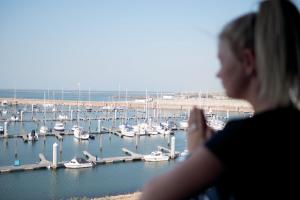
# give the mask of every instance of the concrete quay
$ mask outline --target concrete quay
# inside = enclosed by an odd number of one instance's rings
[[[210,97],[212,98],[195,98],[187,99],[177,98],[168,100],[158,99],[152,99],[147,102],[148,109],[156,109],[179,110],[188,110],[195,106],[202,108],[207,111],[211,110],[212,111],[247,112],[254,112],[250,104],[244,101],[240,100],[235,100],[224,97],[220,97],[216,98]],[[130,109],[144,109],[146,103],[141,101],[128,101],[108,102],[86,101],[82,101],[78,102],[75,100],[46,100],[46,105],[47,104],[59,105],[70,106],[83,106],[100,107],[112,107],[110,108],[119,107],[127,107]],[[45,102],[43,99],[18,99],[16,100],[12,98],[0,98],[0,102],[7,101],[9,105],[23,104],[26,105],[43,105]]]

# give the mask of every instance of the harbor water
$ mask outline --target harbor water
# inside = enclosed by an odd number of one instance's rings
[[[148,162],[140,161],[126,162],[98,165],[92,168],[80,169],[70,169],[60,168],[55,170],[51,169],[44,169],[4,173],[0,173],[0,199],[68,199],[72,197],[87,197],[91,198],[112,195],[128,193],[138,191],[149,180],[153,177],[163,173],[175,166],[178,161],[176,160],[161,162]],[[132,138],[120,137],[110,133],[103,133],[101,134],[95,134],[95,139],[86,141],[77,139],[72,135],[63,135],[63,142],[52,136],[40,136],[38,141],[25,143],[21,138],[1,138],[0,143],[0,166],[9,166],[13,165],[15,160],[19,160],[21,164],[30,164],[39,162],[39,153],[43,153],[48,161],[52,161],[52,144],[58,143],[58,161],[68,161],[75,157],[83,157],[83,151],[87,151],[100,158],[123,156],[122,148],[126,148],[134,152],[142,154],[149,154],[153,151],[157,150],[157,146],[168,147],[170,140],[169,136],[159,135],[134,137]],[[18,105],[16,106],[2,106],[1,110],[8,110],[7,115],[1,114],[1,120],[0,125],[4,127],[4,121],[19,111],[24,111],[23,118],[24,122],[14,122],[10,121],[8,124],[8,135],[17,135],[28,133],[32,130],[38,131],[39,127],[43,124],[52,129],[56,121],[51,120],[58,117],[58,115],[66,115],[70,118],[70,109],[76,110],[77,108],[59,106],[55,108],[58,112],[50,112],[52,108],[47,108],[45,113],[42,108],[33,108],[32,105]],[[64,123],[66,130],[70,130],[72,126],[78,122],[84,129],[93,132],[97,132],[98,124],[98,120],[87,120],[99,117],[114,117],[114,113],[106,112],[80,112],[79,116],[74,112],[74,120],[66,121]],[[40,99],[44,98],[44,91],[27,91],[1,90],[0,97],[11,98],[25,98]],[[90,100],[109,101],[112,99],[118,99],[118,92],[95,93],[88,98],[84,97],[86,101]],[[175,150],[181,152],[186,148],[185,131],[175,131],[176,143]],[[100,122],[102,127],[116,127],[125,121],[119,120],[104,120]],[[71,92],[64,92],[64,98],[68,98],[75,101],[78,96],[77,91]],[[145,111],[131,111],[125,114],[131,116],[142,116]],[[128,120],[127,123],[132,124],[140,122],[133,118]],[[130,94],[130,96],[140,97],[141,93]],[[124,116],[124,112],[119,112],[116,117]],[[63,98],[56,95],[56,99]],[[81,120],[76,120],[77,116]],[[81,111],[85,108],[79,108]],[[81,94],[81,98],[85,96]],[[37,121],[32,119],[40,119]]]
[[[59,116],[67,116],[68,120],[64,121],[66,131],[70,131],[73,125],[77,124],[94,134],[95,138],[87,140],[78,140],[72,135],[63,135],[63,141],[59,140],[54,136],[40,136],[38,141],[25,143],[21,137],[0,138],[0,167],[14,165],[15,160],[19,160],[20,164],[31,164],[39,162],[39,153],[43,153],[48,161],[52,161],[52,147],[54,143],[58,143],[58,162],[69,161],[75,157],[83,157],[83,151],[87,151],[98,158],[116,157],[125,155],[121,148],[126,148],[131,151],[140,154],[149,154],[160,146],[170,148],[171,135],[156,135],[132,137],[122,137],[106,132],[99,133],[99,119],[102,127],[115,128],[122,124],[127,123],[132,125],[143,122],[147,116],[154,122],[160,122],[168,120],[172,120],[176,123],[187,118],[187,110],[180,113],[172,113],[172,111],[163,111],[147,109],[133,110],[122,109],[117,111],[113,110],[105,110],[94,107],[92,112],[87,112],[84,107],[56,106],[47,107],[30,105],[1,105],[0,126],[4,126],[4,122],[8,120],[8,136],[18,136],[28,133],[33,130],[38,131],[41,125],[45,125],[52,130]],[[0,199],[68,199],[72,197],[86,197],[90,198],[135,192],[141,189],[144,184],[152,178],[172,169],[180,160],[172,159],[168,161],[158,162],[134,161],[105,164],[83,169],[73,169],[59,168],[55,170],[49,169],[30,170],[15,172],[0,173]],[[130,92],[126,93],[114,92],[63,91],[31,90],[18,91],[12,90],[0,90],[0,98],[18,98],[45,99],[46,104],[48,99],[59,99],[89,101],[112,101],[145,97],[145,92]],[[186,149],[186,139],[184,130],[175,130],[174,134],[175,140],[175,150],[180,153]],[[19,112],[23,112],[23,122],[9,120],[15,115],[21,116]],[[231,117],[240,116],[233,113]],[[224,117],[226,113],[218,113]],[[152,93],[154,97],[158,94]]]

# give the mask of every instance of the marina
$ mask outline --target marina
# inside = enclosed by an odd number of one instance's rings
[[[0,183],[4,186],[0,190],[8,199],[20,199],[20,194],[12,192],[9,188],[21,188],[25,187],[17,181],[17,177],[31,180],[30,176],[40,176],[45,178],[38,180],[32,180],[31,185],[43,191],[43,195],[26,193],[27,197],[31,199],[44,198],[48,199],[67,198],[74,196],[98,197],[113,194],[135,192],[149,179],[174,167],[181,159],[177,159],[186,149],[185,131],[189,108],[173,109],[161,106],[144,102],[139,106],[126,107],[130,103],[120,104],[113,102],[107,102],[97,105],[100,101],[92,104],[87,101],[66,100],[53,102],[41,99],[39,105],[35,100],[25,101],[17,99],[13,101],[9,98],[1,98],[0,126],[4,129],[0,136]],[[249,112],[239,111],[218,111],[210,109],[206,110],[206,117],[211,120],[217,119],[225,123],[228,118],[244,116],[249,116]],[[74,134],[76,129],[85,131],[90,136],[86,139],[76,138]],[[71,185],[72,191],[51,186],[54,180],[56,185]],[[132,127],[132,135],[128,135],[122,131],[121,127]],[[128,178],[132,181],[129,185],[125,183]],[[80,183],[76,179],[80,175]],[[72,162],[71,167],[65,167]],[[58,128],[59,123],[62,128]]]

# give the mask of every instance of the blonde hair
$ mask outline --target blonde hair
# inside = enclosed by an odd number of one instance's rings
[[[258,77],[260,84],[260,96],[268,99],[281,105],[285,105],[290,102],[299,103],[300,95],[300,16],[296,7],[289,0],[270,0],[261,2],[257,16],[255,31],[255,48]]]
[[[254,35],[256,14],[254,13],[250,13],[241,16],[227,24],[223,29],[219,35],[219,40],[221,40],[225,41],[229,44],[230,48],[236,57],[238,59],[241,61],[240,53],[241,53],[243,49],[249,49],[253,51],[254,53],[254,43],[255,45],[254,39],[255,41]]]

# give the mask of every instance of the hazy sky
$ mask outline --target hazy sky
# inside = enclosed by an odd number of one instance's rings
[[[20,0],[0,0],[0,88],[35,89],[76,89],[79,81],[82,89],[101,90],[126,90],[143,90],[147,89],[153,91],[221,91],[222,87],[215,75],[219,67],[219,63],[216,57],[217,51],[217,34],[225,23],[243,13],[255,10],[260,0],[139,0]]]

